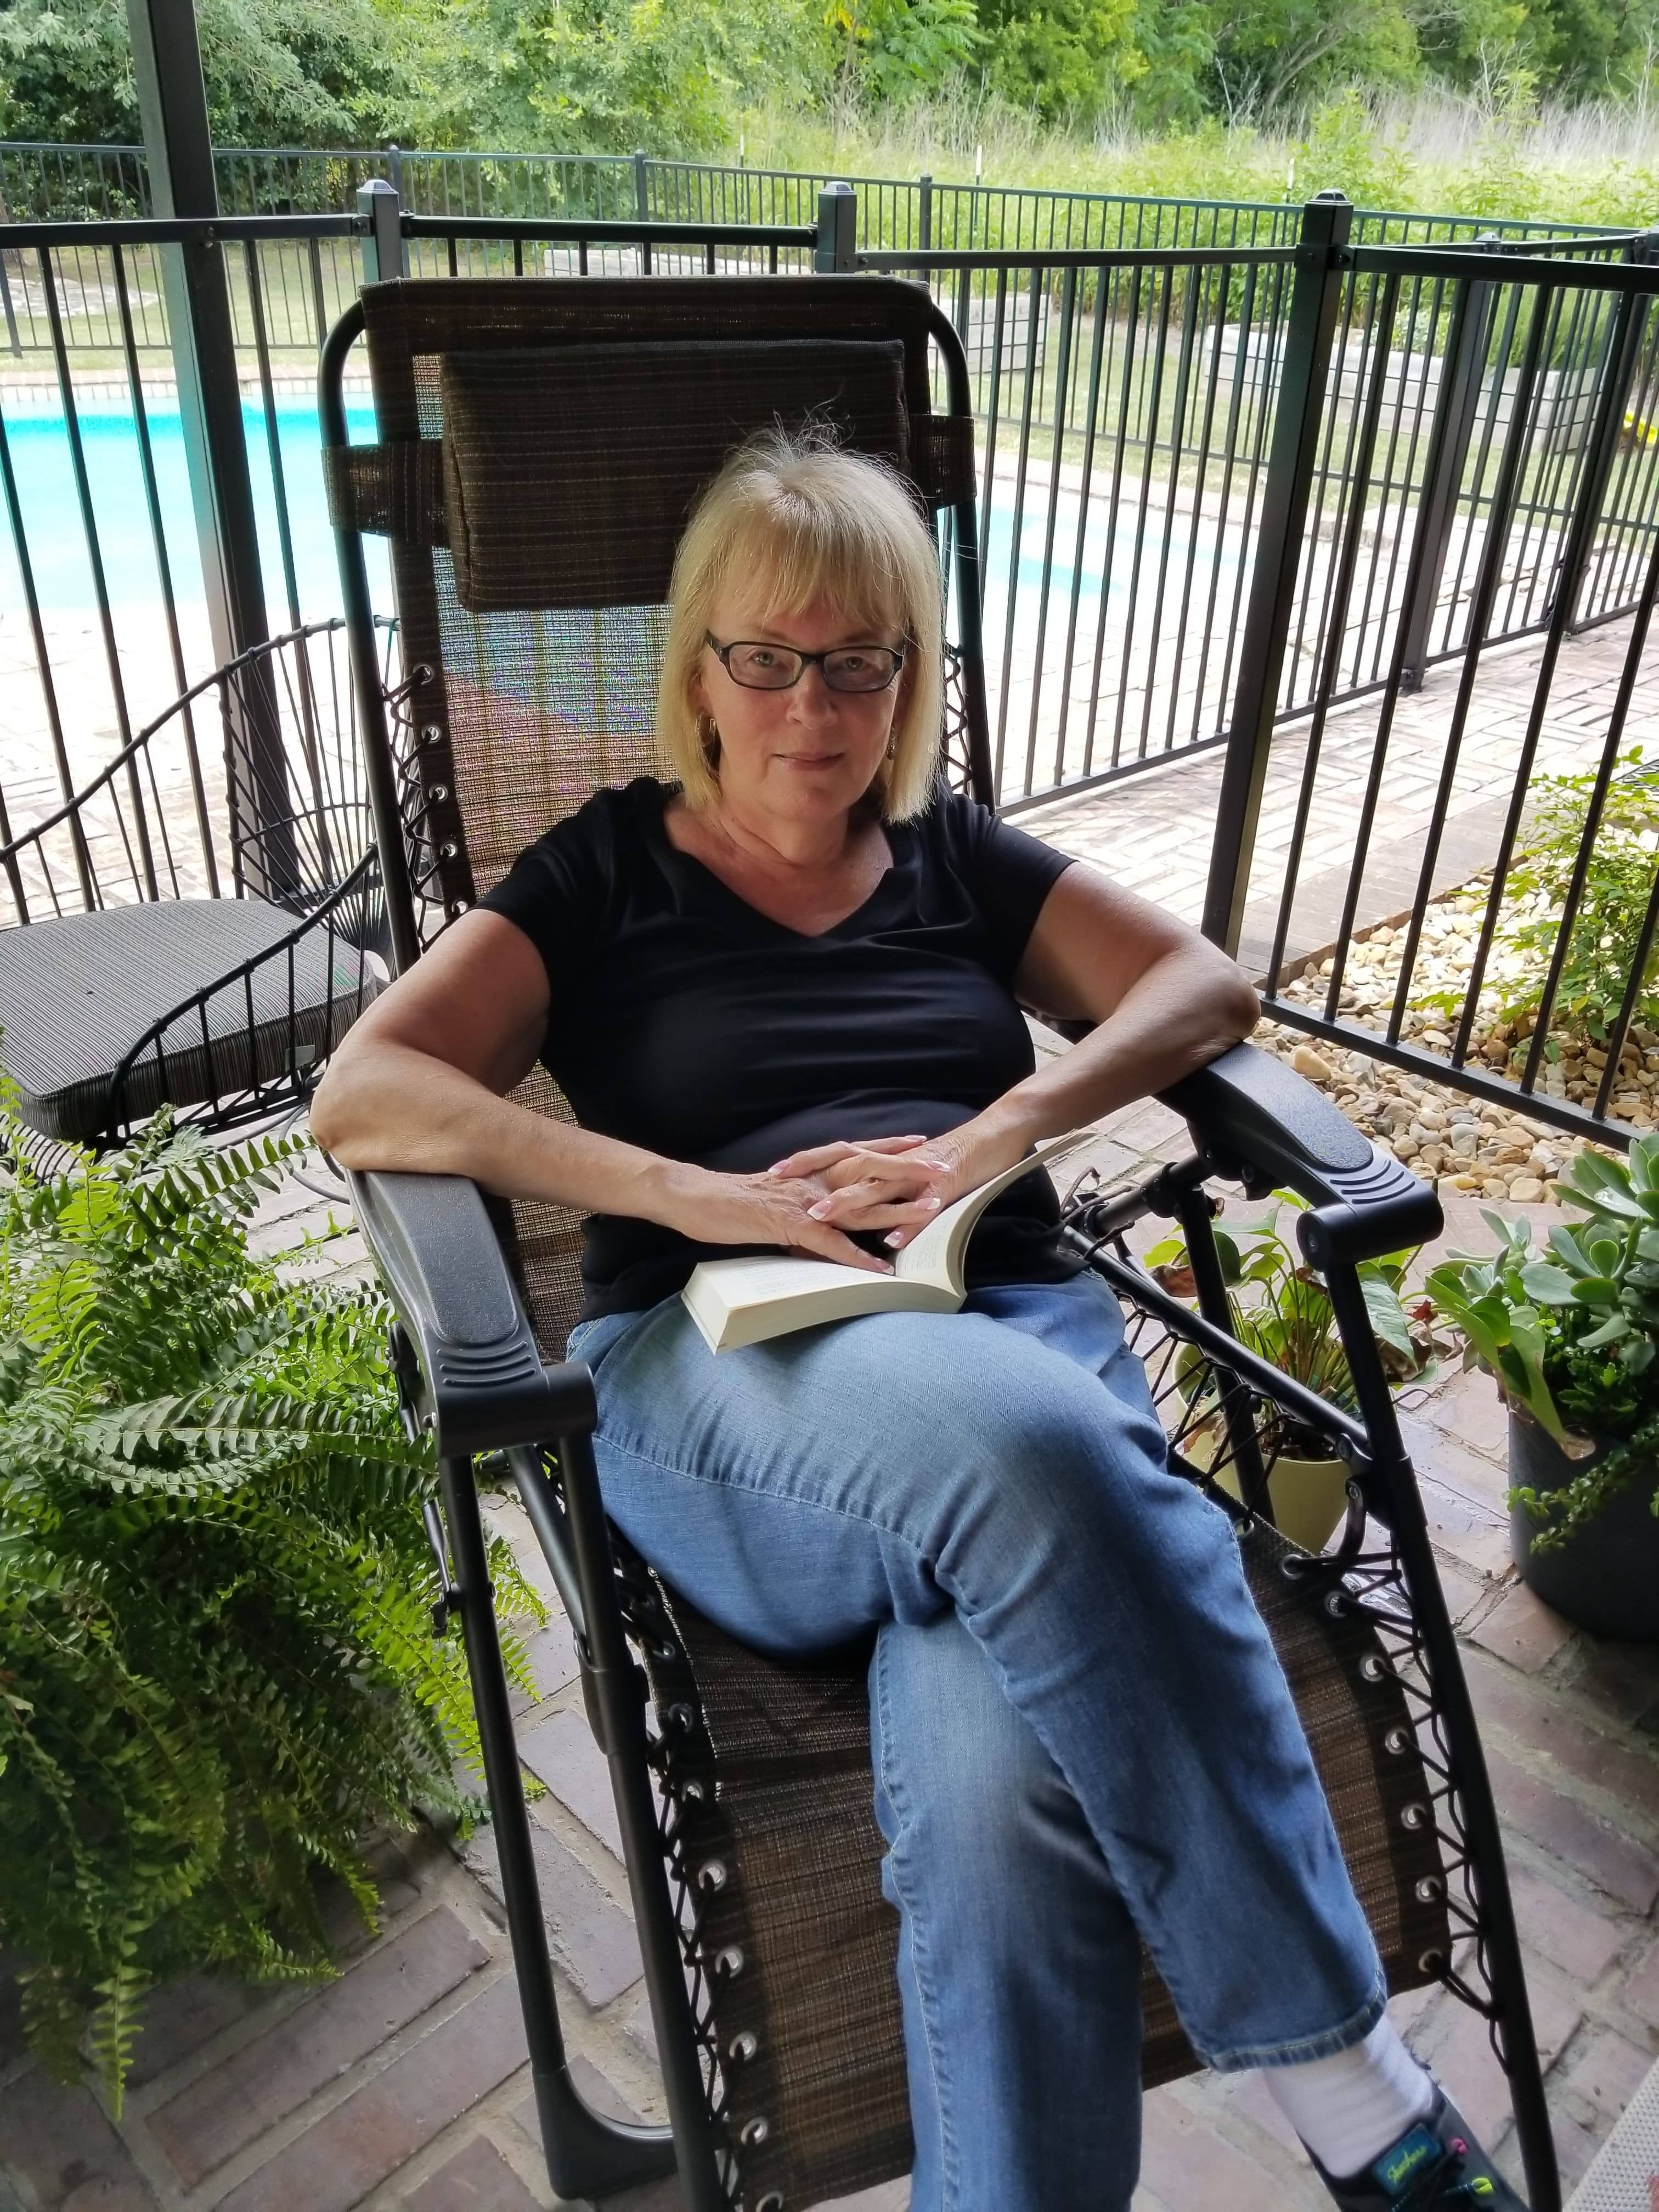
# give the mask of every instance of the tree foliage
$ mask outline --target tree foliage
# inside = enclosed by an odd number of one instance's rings
[[[744,112],[777,107],[889,110],[960,87],[1051,125],[1128,122],[1146,128],[1297,120],[1355,88],[1365,95],[1434,82],[1469,92],[1503,88],[1500,104],[1644,93],[1659,58],[1658,0],[197,0],[213,130],[221,144],[399,142],[410,144],[702,155],[728,150]],[[0,0],[0,135],[76,140],[134,140],[139,133],[123,0]]]
[[[405,72],[385,21],[370,0],[197,0],[197,15],[211,129],[219,143],[247,145],[325,144],[371,140],[397,120],[407,101]],[[0,0],[0,135],[18,138],[136,143],[141,135],[125,0]]]

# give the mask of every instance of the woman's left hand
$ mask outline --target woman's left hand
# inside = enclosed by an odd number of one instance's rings
[[[962,1164],[949,1136],[931,1139],[917,1135],[831,1143],[799,1152],[774,1164],[767,1172],[773,1176],[816,1179],[827,1192],[810,1210],[813,1217],[842,1230],[882,1229],[889,1249],[902,1249],[939,1211],[973,1184],[962,1179]],[[905,1208],[920,1216],[894,1227],[895,1208]]]

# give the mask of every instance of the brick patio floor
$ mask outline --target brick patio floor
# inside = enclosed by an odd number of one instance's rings
[[[486,1830],[459,1856],[430,1833],[387,1844],[381,1856],[383,1926],[370,1941],[341,1912],[343,1976],[321,1989],[263,1992],[191,1980],[155,1998],[118,2126],[90,2090],[52,2085],[20,2050],[13,1991],[0,1979],[0,2212],[201,2212],[518,2211],[555,2204],[540,2166],[516,1996]],[[1489,1381],[1453,1375],[1406,1402],[1409,1437],[1484,1730],[1505,1830],[1563,2167],[1571,2183],[1659,2053],[1659,1648],[1614,1647],[1571,1632],[1516,1583],[1507,1559],[1502,1416]],[[548,1786],[534,1813],[568,2045],[593,2099],[652,2116],[661,2108],[606,1776],[583,1723],[570,1638],[541,1574],[554,1614],[534,1653],[541,1698],[520,1716],[525,1762]],[[1145,2179],[1136,2212],[1310,2212],[1326,2201],[1302,2154],[1254,2081],[1195,2077],[1146,2100]],[[1024,817],[1027,827],[1195,919],[1221,760],[1214,752]],[[1483,682],[1440,882],[1488,860],[1531,689],[1533,650],[1494,655]],[[1398,883],[1414,875],[1455,678],[1443,671],[1402,711],[1394,745],[1408,770],[1389,784],[1362,921],[1399,910]],[[1331,722],[1291,950],[1322,946],[1369,752],[1376,708],[1363,702]],[[1402,2001],[1401,2021],[1483,2133],[1502,2134],[1504,2093],[1480,2022],[1441,1993]],[[1619,668],[1623,634],[1604,630],[1568,646],[1540,761],[1546,768],[1583,764]],[[1279,878],[1306,732],[1293,727],[1274,744],[1254,890],[1261,901]],[[1147,1101],[1104,1123],[1093,1152],[1110,1178],[1166,1156],[1179,1139],[1175,1117]],[[283,1249],[326,1219],[328,1203],[292,1183],[269,1206],[258,1235]],[[1445,1242],[1466,1249],[1486,1237],[1473,1205],[1453,1200]],[[611,2202],[629,2212],[665,2212],[678,2193],[669,2185]],[[900,2212],[908,2192],[897,2184],[859,2200],[860,2212]],[[311,1265],[361,1266],[354,1237],[330,1245]],[[528,1539],[516,1506],[491,1509],[515,1542]],[[1244,952],[1263,941],[1261,902],[1247,915]]]
[[[51,2083],[18,2048],[14,2009],[0,2012],[0,2205],[7,2212],[526,2212],[556,2204],[543,2172],[489,1831],[459,1853],[431,1832],[390,1841],[380,1851],[383,1926],[372,1941],[338,1908],[344,1973],[331,1985],[272,1993],[193,1978],[154,2000],[122,2121],[113,2124],[94,2092]],[[1576,2179],[1659,2051],[1659,1648],[1614,1647],[1572,1632],[1517,1585],[1509,1565],[1504,1507],[1504,1425],[1489,1381],[1453,1373],[1405,1407],[1441,1570],[1460,1631],[1503,1816],[1562,2166]],[[541,1699],[520,1713],[522,1757],[548,1788],[532,1814],[567,2038],[578,2075],[596,2102],[655,2117],[662,2110],[606,1773],[583,1723],[571,1637],[537,1563],[553,1618],[533,1647]],[[1198,2076],[1146,2099],[1143,2212],[1311,2212],[1327,2202],[1298,2148],[1254,2079]],[[1507,2105],[1480,2022],[1438,1990],[1401,2002],[1400,2021],[1482,2132],[1502,2142]],[[1176,1150],[1180,1125],[1148,1101],[1111,1118],[1091,1152],[1110,1177]],[[270,1204],[258,1234],[279,1249],[325,1222],[327,1205],[293,1183]],[[621,2212],[668,2212],[678,2192],[669,2183],[608,2201]],[[908,2192],[898,2183],[855,2199],[860,2212],[902,2212]],[[1473,1206],[1454,1200],[1447,1243],[1482,1236]],[[362,1258],[355,1237],[327,1248],[310,1265],[354,1267]],[[517,1505],[494,1504],[492,1517],[533,1559]]]

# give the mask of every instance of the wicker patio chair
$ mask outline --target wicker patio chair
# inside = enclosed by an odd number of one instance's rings
[[[550,2179],[562,2195],[595,2195],[678,2166],[694,2211],[789,2212],[907,2171],[911,2153],[896,1974],[896,1921],[880,1895],[863,1648],[789,1666],[755,1656],[703,1620],[607,1528],[594,1473],[591,1378],[560,1354],[577,1302],[578,1218],[551,1204],[496,1205],[461,1179],[368,1173],[352,1177],[360,1221],[400,1316],[392,1340],[408,1420],[434,1433],[441,1486],[437,1625],[462,1619]],[[866,277],[748,279],[404,281],[369,287],[329,338],[321,386],[325,443],[399,958],[472,902],[550,821],[647,766],[670,559],[691,496],[742,435],[778,416],[827,413],[849,443],[895,459],[935,514],[951,567],[949,775],[989,800],[968,373],[956,335],[918,287]],[[1192,1129],[1194,1152],[1138,1188],[1076,1195],[1064,1231],[1120,1294],[1183,1472],[1199,1482],[1235,1465],[1247,1507],[1234,1510],[1249,1580],[1285,1667],[1395,1992],[1440,1979],[1486,2014],[1510,2076],[1535,2212],[1559,2204],[1500,1844],[1470,1705],[1354,1263],[1437,1233],[1437,1200],[1282,1063],[1242,1045],[1167,1094]],[[575,1627],[589,1719],[610,1761],[672,2127],[622,2128],[585,2107],[566,2068],[481,1534],[474,1462],[487,1453],[509,1469]],[[1206,1181],[1299,1190],[1304,1253],[1327,1274],[1358,1391],[1347,1413],[1291,1383],[1231,1337]],[[1351,1509],[1340,1545],[1321,1559],[1296,1553],[1267,1519],[1266,1475],[1287,1416],[1348,1461]],[[389,714],[368,695],[375,658],[361,532],[389,535],[405,678]],[[1123,1231],[1147,1212],[1176,1218],[1191,1246],[1199,1315],[1131,1261]],[[1144,2078],[1157,2084],[1196,2063],[1148,1964]],[[365,331],[380,439],[349,448],[341,382],[349,350]],[[1206,1403],[1224,1407],[1226,1445],[1206,1475],[1182,1449]],[[567,1111],[539,1070],[515,1094],[541,1112]]]
[[[216,1132],[302,1106],[336,1042],[387,975],[379,866],[363,793],[343,623],[337,618],[285,635],[241,656],[178,698],[67,799],[17,836],[0,820],[0,1064],[18,1086],[20,1114],[47,1158],[65,1142],[108,1147],[166,1103],[179,1119]]]

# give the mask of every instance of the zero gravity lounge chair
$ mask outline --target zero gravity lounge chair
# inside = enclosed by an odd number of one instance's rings
[[[550,2179],[562,2196],[597,2196],[675,2167],[694,2211],[790,2212],[908,2172],[911,2151],[896,1972],[896,1919],[881,1895],[863,1647],[788,1666],[744,1650],[700,1616],[607,1528],[594,1474],[591,1378],[561,1353],[577,1304],[578,1218],[551,1204],[498,1205],[459,1179],[371,1173],[352,1177],[360,1220],[399,1315],[392,1345],[409,1420],[434,1432],[441,1478],[438,1621],[462,1619]],[[671,562],[690,500],[738,440],[775,419],[827,413],[848,443],[896,461],[936,515],[953,566],[947,774],[989,802],[968,380],[957,337],[920,288],[878,277],[398,281],[369,287],[330,337],[323,369],[324,434],[398,959],[475,900],[550,822],[651,765],[653,704]],[[1176,1468],[1200,1483],[1233,1465],[1245,1504],[1224,1500],[1309,1735],[1350,1867],[1396,1993],[1440,1980],[1485,2015],[1510,2079],[1534,2212],[1560,2204],[1498,1834],[1470,1704],[1354,1266],[1438,1232],[1435,1196],[1282,1063],[1243,1044],[1166,1094],[1191,1130],[1193,1152],[1139,1188],[1076,1196],[1064,1232],[1116,1291],[1165,1418]],[[490,1453],[508,1468],[575,1627],[588,1717],[611,1765],[672,2128],[624,2128],[586,2109],[566,2069],[482,1540],[473,1463]],[[1328,1279],[1358,1393],[1354,1414],[1321,1401],[1231,1337],[1206,1181],[1300,1192],[1303,1252]],[[1267,1518],[1266,1477],[1286,1419],[1325,1437],[1349,1465],[1350,1512],[1338,1546],[1318,1559],[1295,1552]],[[365,686],[375,666],[360,533],[390,537],[404,675],[386,714]],[[1190,1245],[1200,1313],[1166,1294],[1128,1255],[1123,1231],[1147,1212],[1175,1217]],[[1149,1961],[1143,1986],[1149,2087],[1196,2065]],[[380,442],[348,449],[340,382],[348,350],[366,332]],[[1221,1407],[1226,1442],[1205,1474],[1182,1451],[1206,1402]],[[567,1112],[540,1069],[516,1095],[544,1112]]]

